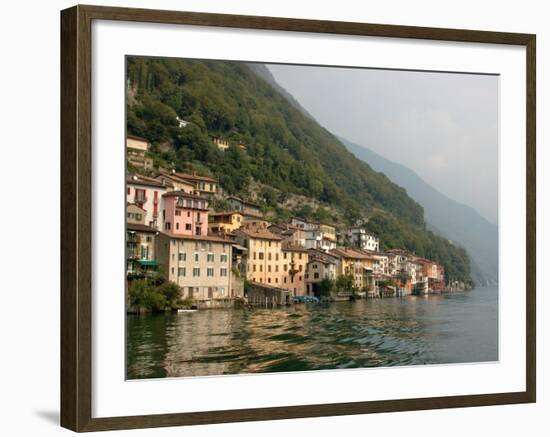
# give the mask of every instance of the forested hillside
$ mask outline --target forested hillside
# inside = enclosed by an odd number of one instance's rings
[[[355,157],[336,137],[294,106],[274,87],[244,63],[131,57],[127,61],[128,85],[127,132],[147,138],[152,144],[152,153],[157,165],[182,171],[196,170],[215,176],[226,193],[247,197],[252,186],[269,187],[262,194],[265,207],[280,211],[280,203],[291,194],[305,196],[332,210],[338,210],[345,225],[371,217],[371,231],[379,235],[386,246],[398,241],[403,242],[402,247],[444,263],[448,278],[470,282],[469,261],[464,250],[425,230],[423,208],[407,195],[406,191]],[[218,136],[231,141],[233,145],[226,151],[220,151],[212,141],[212,136]],[[176,117],[190,123],[181,128]],[[236,146],[244,143],[245,150]]]

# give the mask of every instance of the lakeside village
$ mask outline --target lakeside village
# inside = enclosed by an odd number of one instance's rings
[[[156,281],[163,282],[173,309],[233,307],[236,303],[256,306],[281,305],[303,302],[333,301],[372,297],[382,297],[431,294],[465,289],[461,283],[445,284],[444,267],[431,260],[418,257],[400,248],[380,252],[380,240],[359,226],[339,230],[333,224],[314,222],[295,217],[288,223],[271,223],[262,216],[260,206],[235,196],[223,196],[230,210],[214,212],[209,203],[220,194],[216,179],[201,175],[159,170],[153,177],[136,173],[127,175],[127,235],[126,244],[128,291],[128,312],[137,312],[155,305],[145,302],[154,298],[144,296],[147,282]],[[153,162],[147,155],[149,144],[144,138],[127,136],[127,159],[132,168],[153,171]],[[228,144],[216,138],[215,143],[222,149]]]

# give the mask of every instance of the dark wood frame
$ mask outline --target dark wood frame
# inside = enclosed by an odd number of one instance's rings
[[[525,34],[373,24],[262,17],[87,6],[80,5],[61,11],[61,315],[61,425],[77,432],[87,431],[217,423],[343,415],[535,402],[536,398],[536,190],[535,118],[536,106],[536,40],[535,35]],[[526,90],[527,216],[526,347],[526,391],[506,393],[393,400],[245,409],[211,412],[205,411],[188,413],[92,418],[92,373],[91,262],[92,258],[91,185],[91,20],[113,20],[307,32],[502,44],[526,46]]]

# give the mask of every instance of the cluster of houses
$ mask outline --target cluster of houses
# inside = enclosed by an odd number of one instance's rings
[[[333,224],[316,222],[296,217],[288,223],[272,223],[264,218],[259,205],[234,196],[223,197],[227,211],[213,211],[210,203],[221,196],[216,179],[202,175],[159,170],[152,177],[134,173],[127,176],[126,192],[127,212],[127,276],[129,281],[146,276],[153,271],[161,270],[168,280],[180,286],[182,298],[205,303],[245,297],[251,303],[284,303],[303,297],[326,297],[327,284],[331,284],[331,299],[349,299],[350,295],[370,297],[436,292],[445,288],[444,269],[437,263],[399,249],[381,251],[378,238],[369,234],[365,228],[360,226],[339,230]],[[127,141],[128,157],[134,168],[149,169],[146,140],[130,136]],[[339,289],[334,286],[342,276],[352,282],[352,289]],[[130,147],[140,141],[139,147]]]

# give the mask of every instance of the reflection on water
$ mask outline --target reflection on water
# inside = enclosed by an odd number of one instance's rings
[[[189,313],[137,316],[127,315],[127,375],[129,379],[245,373],[294,371],[345,368],[494,361],[498,360],[498,292],[496,288],[481,288],[468,292],[436,296],[375,299],[319,305],[302,304],[282,308],[268,309],[206,310]]]

